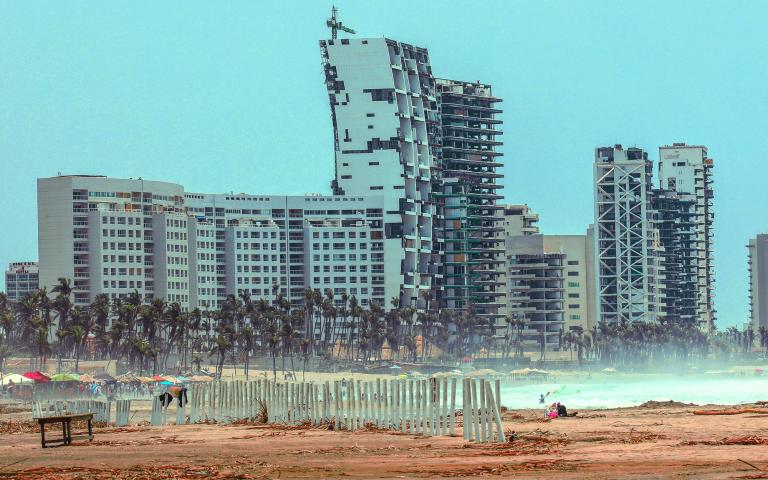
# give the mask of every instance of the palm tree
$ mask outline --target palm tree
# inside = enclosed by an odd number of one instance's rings
[[[238,337],[239,342],[241,346],[242,352],[244,359],[244,371],[247,380],[249,376],[249,362],[250,354],[253,348],[254,339],[255,335],[252,326],[246,326],[239,332]]]
[[[37,352],[37,356],[39,360],[38,369],[44,368],[47,357],[51,352],[50,344],[48,340],[48,331],[45,327],[40,327],[35,329],[34,342],[34,346]]]
[[[74,344],[75,358],[75,371],[79,373],[79,363],[81,348],[84,340],[87,334],[86,330],[80,325],[75,325],[71,328],[70,333]]]
[[[217,356],[217,365],[216,374],[218,378],[221,378],[222,373],[225,360],[227,354],[232,347],[232,345],[228,337],[220,334],[216,339],[215,345],[213,347],[210,352],[211,355],[216,354]]]

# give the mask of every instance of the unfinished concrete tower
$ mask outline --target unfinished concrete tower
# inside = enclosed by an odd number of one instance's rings
[[[502,123],[496,116],[502,111],[495,106],[502,100],[493,96],[490,85],[474,82],[438,79],[436,83],[440,125],[440,141],[436,143],[436,152],[442,175],[433,184],[434,194],[438,199],[441,214],[440,235],[442,241],[444,281],[440,298],[441,307],[451,309],[472,309],[474,313],[495,323],[501,318],[505,295],[503,284],[504,247],[502,206],[496,202],[503,197],[497,192],[503,187],[496,182],[502,175],[496,171],[503,165],[499,160],[502,153],[496,150],[503,143],[497,139],[502,132],[496,128]]]

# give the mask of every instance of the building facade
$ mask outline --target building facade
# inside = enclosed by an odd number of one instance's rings
[[[29,294],[38,290],[39,286],[39,271],[37,262],[14,262],[9,264],[8,268],[5,273],[5,281],[6,293],[8,300],[15,302],[19,301]]]
[[[523,347],[528,351],[540,349],[542,345],[548,350],[559,349],[561,334],[565,327],[564,317],[565,291],[564,278],[566,255],[562,253],[546,253],[545,248],[545,240],[542,234],[506,237],[507,270],[506,277],[508,294],[506,312],[511,319],[523,320]]]
[[[502,100],[493,95],[490,85],[452,80],[438,79],[436,83],[438,111],[440,122],[440,136],[435,149],[440,172],[433,183],[433,191],[438,203],[440,249],[444,252],[440,307],[450,309],[472,308],[475,314],[488,317],[500,326],[505,294],[503,286],[504,244],[502,217],[498,214],[505,208],[496,202],[503,198],[498,192],[501,187],[497,182],[503,176],[497,171],[502,165],[498,148],[503,143],[497,138],[502,132],[496,128],[502,123],[496,116],[502,111],[495,106]]]
[[[385,288],[386,299],[397,298],[401,305],[424,306],[424,295],[433,290],[433,278],[439,273],[441,261],[436,239],[437,209],[432,191],[432,178],[437,174],[434,151],[438,133],[438,123],[435,83],[426,49],[383,38],[322,40],[320,45],[334,130],[335,176],[331,186],[335,195],[379,195],[383,198],[384,252],[388,259],[385,268],[387,277],[400,279]]]
[[[750,324],[756,334],[761,327],[768,328],[768,234],[760,234],[750,240],[747,246],[748,250],[749,282]]]
[[[658,321],[663,315],[663,274],[660,270],[660,245],[657,234],[654,230],[652,203],[652,164],[644,150],[637,148],[623,148],[621,145],[596,148],[594,170],[595,198],[595,269],[596,277],[595,300],[597,321],[615,322],[624,321]]]
[[[502,211],[503,219],[502,225],[504,229],[504,236],[507,237],[525,235],[530,235],[540,233],[540,230],[538,226],[539,214],[532,211],[527,204],[522,205],[505,205]]]
[[[710,332],[716,319],[716,311],[714,305],[714,278],[713,227],[714,221],[713,200],[714,196],[712,170],[714,162],[709,156],[706,146],[695,146],[682,143],[659,147],[659,181],[661,189],[676,193],[681,202],[690,202],[690,208],[683,215],[692,233],[691,241],[687,247],[688,253],[686,263],[696,280],[695,303],[695,316],[701,328]]]
[[[697,262],[699,250],[695,232],[696,218],[694,202],[673,191],[665,190],[654,190],[653,196],[654,223],[658,233],[665,276],[663,310],[666,320],[678,322],[698,322],[698,291],[699,287]]]
[[[216,308],[230,295],[249,295],[274,301],[274,293],[282,293],[294,307],[302,306],[305,289],[331,290],[339,302],[342,295],[355,296],[361,305],[386,304],[383,238],[383,203],[381,197],[321,196],[270,196],[187,193],[181,185],[140,180],[85,176],[62,176],[38,180],[40,284],[51,290],[60,277],[73,279],[73,297],[76,305],[86,305],[102,292],[112,298],[125,298],[136,290],[143,298],[162,298],[180,305],[183,309]]]
[[[564,255],[563,287],[564,291],[564,329],[570,331],[579,330],[590,331],[594,325],[593,301],[594,293],[591,274],[592,266],[590,262],[592,246],[587,235],[543,235],[543,241],[544,253],[559,253]]]

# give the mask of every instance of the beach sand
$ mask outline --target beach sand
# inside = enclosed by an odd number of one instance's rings
[[[648,407],[584,411],[575,417],[543,421],[539,412],[530,410],[507,411],[504,415],[505,431],[514,432],[513,442],[485,446],[464,442],[459,428],[457,437],[424,437],[369,430],[352,433],[331,431],[326,427],[286,427],[259,425],[196,425],[157,427],[98,428],[92,445],[79,440],[72,446],[42,450],[33,426],[19,433],[0,433],[0,478],[31,480],[47,479],[282,478],[457,478],[482,477],[539,479],[544,478],[620,478],[625,479],[687,477],[701,479],[768,478],[768,415],[697,416],[692,413],[697,407],[672,404],[655,404]]]

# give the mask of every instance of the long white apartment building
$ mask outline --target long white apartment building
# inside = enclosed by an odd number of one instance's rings
[[[85,305],[104,292],[111,298],[125,298],[134,291],[146,298],[161,298],[178,303],[184,308],[214,308],[229,295],[249,294],[255,298],[273,299],[272,285],[277,285],[293,306],[302,305],[305,288],[332,290],[339,300],[343,293],[356,297],[362,306],[372,302],[387,305],[383,241],[382,198],[378,196],[285,196],[188,193],[181,185],[137,179],[118,179],[94,176],[59,176],[38,180],[38,208],[40,284],[51,290],[61,277],[72,279],[75,305]]]

